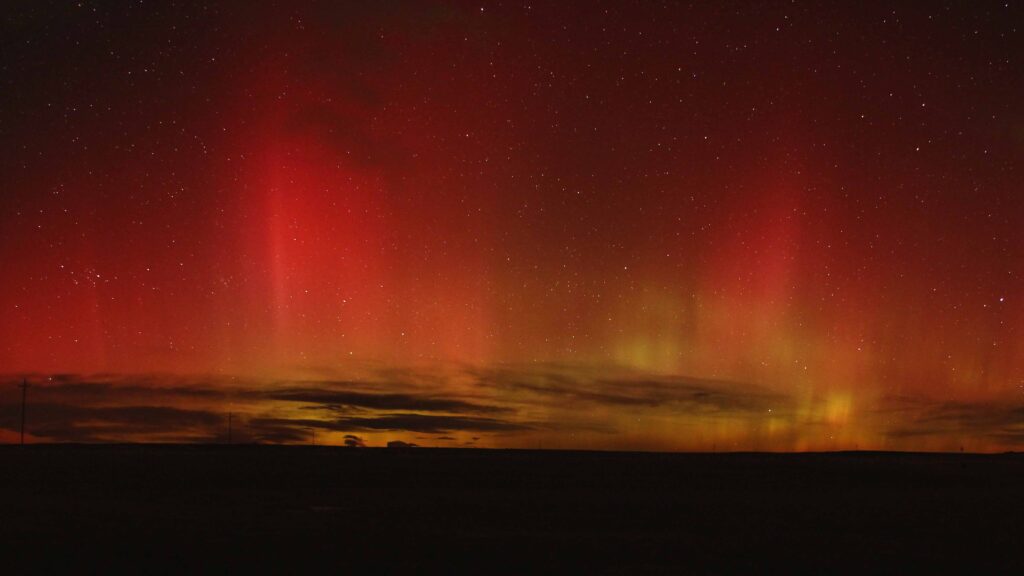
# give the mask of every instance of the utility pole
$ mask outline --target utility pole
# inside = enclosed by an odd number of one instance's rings
[[[20,435],[20,444],[24,445],[26,411],[26,400],[27,390],[29,386],[27,379],[23,379],[22,383],[17,386],[22,390],[21,400]]]
[[[232,445],[232,425],[233,413],[229,411],[228,416],[228,426],[227,443]]]

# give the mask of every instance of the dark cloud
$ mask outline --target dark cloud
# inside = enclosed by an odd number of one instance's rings
[[[35,403],[28,405],[30,435],[55,441],[71,442],[119,441],[132,437],[156,437],[169,434],[175,438],[208,439],[223,425],[223,415],[207,411],[154,406],[89,407],[55,403]],[[20,406],[11,404],[0,405],[0,428],[14,431],[20,427]]]
[[[195,377],[156,374],[142,375],[32,375],[35,384],[30,393],[30,428],[34,434],[56,440],[151,439],[175,434],[206,441],[225,438],[224,414],[231,410],[235,415],[234,441],[281,443],[310,441],[311,429],[345,433],[391,431],[444,436],[450,442],[453,432],[517,433],[536,429],[556,434],[579,432],[616,433],[613,423],[587,415],[604,407],[624,408],[638,412],[655,409],[680,417],[752,417],[772,407],[776,417],[784,417],[792,399],[750,385],[720,380],[648,375],[623,370],[586,368],[567,365],[547,364],[535,366],[502,365],[487,369],[453,365],[417,370],[382,367],[365,369],[366,377],[350,379],[335,378],[325,369],[322,379],[264,380],[219,376]],[[13,431],[17,419],[7,418],[0,426]],[[6,402],[13,406],[15,388],[10,385]],[[452,381],[471,382],[452,393]],[[6,380],[15,384],[21,377],[8,376]],[[309,415],[296,417],[295,408]],[[0,406],[5,393],[0,390]]]
[[[533,428],[525,424],[489,418],[420,414],[384,414],[379,416],[361,417],[345,417],[327,420],[310,419],[256,418],[251,421],[252,425],[257,427],[268,426],[284,426],[308,428],[316,428],[341,432],[378,430],[383,431],[402,431],[433,434],[454,431],[525,431]]]
[[[415,414],[387,414],[382,416],[370,417],[347,417],[336,420],[335,424],[344,428],[370,430],[401,430],[413,432],[432,433],[440,433],[459,430],[474,431],[522,431],[532,429],[528,425],[489,418]]]
[[[35,398],[51,398],[67,401],[73,400],[87,402],[98,400],[134,397],[147,397],[151,398],[168,397],[216,399],[226,398],[236,393],[235,389],[240,381],[234,378],[208,377],[185,377],[155,374],[139,375],[106,375],[55,374],[51,375],[33,375],[29,377],[31,395]],[[21,377],[5,377],[0,387],[7,383],[14,384],[21,382]]]
[[[370,380],[339,380],[275,382],[220,377],[200,378],[157,375],[31,375],[28,428],[33,436],[58,441],[99,441],[150,440],[169,437],[208,441],[226,440],[225,415],[233,404],[236,415],[233,440],[248,442],[302,442],[308,440],[311,428],[335,431],[392,430],[441,434],[453,430],[503,431],[525,430],[527,426],[515,422],[512,408],[471,402],[437,393],[436,386],[422,392],[402,382],[381,382]],[[8,394],[0,393],[0,429],[17,430],[20,408],[14,386],[22,377],[6,376]],[[302,404],[301,408],[328,411],[333,418],[284,418],[274,415],[282,401]],[[380,393],[369,391],[383,388],[400,391]],[[354,437],[345,439],[346,443],[355,442]]]
[[[313,389],[293,389],[270,392],[267,397],[276,400],[306,403],[329,409],[344,409],[353,407],[384,410],[496,413],[510,412],[508,408],[475,404],[454,399],[431,396],[420,396],[412,394],[372,394],[356,392]]]
[[[630,374],[609,377],[568,367],[548,365],[540,369],[529,370],[516,367],[473,371],[476,378],[484,386],[598,405],[608,405],[645,408],[668,406],[683,412],[761,412],[770,407],[781,408],[789,402],[789,398],[751,385],[730,381],[673,376],[657,379]]]
[[[910,438],[924,436],[942,436],[956,438],[986,437],[1010,444],[1024,443],[1024,406],[989,403],[946,402],[938,403],[902,397],[889,399],[889,411],[899,411],[904,413],[901,419],[908,422],[888,431],[888,435],[895,438]]]
[[[355,435],[349,434],[344,435],[344,445],[348,447],[364,447],[365,445],[364,440],[360,437]]]

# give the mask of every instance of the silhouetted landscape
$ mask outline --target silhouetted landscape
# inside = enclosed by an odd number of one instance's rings
[[[155,573],[310,567],[372,573],[444,571],[483,573],[704,573],[940,571],[1002,573],[1021,568],[1024,456],[848,452],[799,454],[690,454],[424,449],[365,449],[302,446],[130,445],[37,445],[0,447],[3,465],[0,535],[17,563],[43,571],[64,567],[106,569],[129,567]]]
[[[528,2],[273,0],[6,0],[0,13],[0,556],[0,574],[597,574],[1024,574],[1024,2],[692,2],[607,0]]]

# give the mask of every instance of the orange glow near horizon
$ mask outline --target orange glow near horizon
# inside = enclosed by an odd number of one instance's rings
[[[578,12],[565,7],[346,7],[316,2],[297,6],[221,7],[194,26],[189,7],[157,24],[138,14],[123,16],[151,33],[111,39],[76,14],[59,14],[82,51],[47,73],[68,79],[62,86],[28,72],[0,112],[9,142],[1,161],[0,371],[10,383],[31,377],[31,441],[206,441],[221,438],[225,413],[238,413],[241,440],[302,443],[316,429],[318,442],[340,444],[351,434],[374,446],[395,438],[424,445],[655,450],[1014,450],[1024,441],[1024,287],[1022,283],[1020,77],[1006,62],[1017,53],[1001,39],[967,49],[957,24],[932,21],[925,7],[906,9],[905,22],[922,30],[915,43],[875,25],[881,16],[850,10],[764,8],[769,14],[727,14],[714,7],[648,6]],[[0,443],[15,438],[18,403],[13,386],[0,388]],[[31,68],[26,48],[10,48],[5,75]]]

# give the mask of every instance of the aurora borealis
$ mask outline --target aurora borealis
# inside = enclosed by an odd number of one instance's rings
[[[226,412],[238,414],[238,438],[271,442],[343,442],[347,434],[378,446],[390,438],[432,445],[684,450],[1011,450],[1024,444],[1024,200],[1020,170],[1024,149],[1024,80],[1021,6],[1003,3],[656,3],[14,2],[3,13],[0,44],[0,355],[0,441],[16,439],[19,381],[31,379],[31,441],[204,441],[222,437]]]

